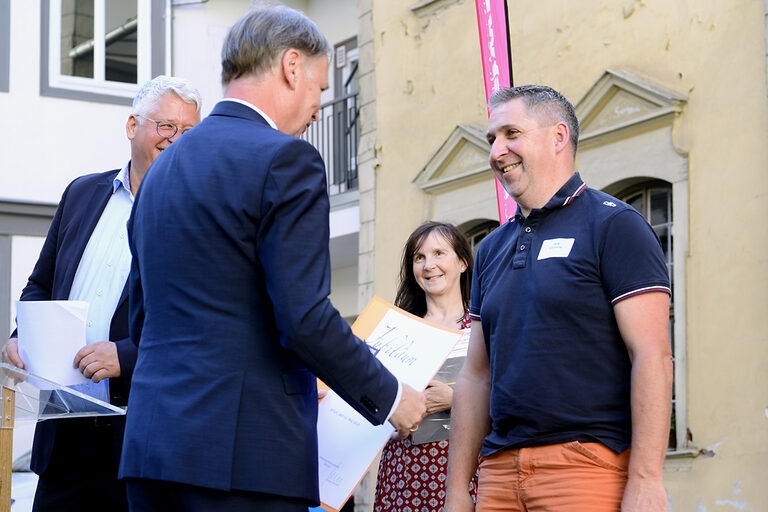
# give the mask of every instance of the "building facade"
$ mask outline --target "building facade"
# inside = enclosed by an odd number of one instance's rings
[[[205,0],[0,0],[0,332],[10,333],[14,328],[15,304],[36,261],[57,204],[67,184],[80,175],[123,167],[130,155],[124,127],[130,112],[130,101],[142,83],[159,74],[171,74],[189,79],[202,91],[204,116],[223,95],[219,77],[221,44],[230,26],[257,2],[246,0],[209,1]],[[355,0],[289,0],[282,3],[303,11],[319,25],[336,51],[329,75],[330,86],[323,96],[322,118],[307,135],[327,161],[331,214],[332,301],[344,317],[353,320],[357,313],[359,211],[356,173],[358,133],[357,16]],[[14,457],[30,448],[33,425],[20,422],[15,430]]]
[[[672,510],[763,510],[768,504],[768,387],[768,338],[768,266],[764,255],[768,247],[768,181],[766,57],[766,3],[754,0],[737,0],[724,4],[700,0],[667,3],[655,2],[556,1],[534,4],[520,0],[507,0],[514,84],[539,83],[559,89],[574,103],[582,126],[577,167],[588,186],[609,192],[642,211],[662,241],[674,290],[669,319],[675,359],[674,412],[664,478]],[[371,73],[376,78],[361,82],[361,95],[363,126],[373,125],[361,138],[360,209],[372,218],[361,221],[361,304],[372,291],[388,300],[394,297],[400,252],[411,229],[429,219],[453,222],[477,241],[498,221],[485,132],[487,119],[474,2],[467,0],[359,0],[370,19],[360,24],[359,43],[372,46],[370,63],[361,59],[362,76]]]
[[[766,36],[768,4],[757,0],[657,2],[630,0],[623,2],[553,0],[535,5],[521,0],[508,0],[514,84],[543,83],[558,89],[573,101],[583,127],[577,166],[588,185],[620,197],[644,213],[663,242],[674,290],[670,321],[675,360],[674,429],[665,466],[665,483],[673,510],[760,510],[768,505],[768,348],[768,258],[768,148],[768,105]],[[429,218],[456,223],[477,244],[498,222],[485,133],[487,119],[474,2],[465,0],[285,0],[315,20],[334,46],[330,89],[325,93],[322,119],[306,136],[321,150],[327,163],[331,204],[332,300],[346,318],[352,320],[374,294],[393,300],[402,245],[413,228]],[[137,85],[162,72],[190,78],[202,91],[205,115],[220,97],[219,50],[228,27],[254,3],[247,0],[137,0],[125,3],[100,0],[0,0],[0,330],[11,332],[15,301],[33,266],[57,203],[66,185],[78,175],[121,167],[129,155],[123,128]],[[369,510],[374,477],[369,475],[355,494],[356,510]],[[30,441],[17,429],[21,446]]]

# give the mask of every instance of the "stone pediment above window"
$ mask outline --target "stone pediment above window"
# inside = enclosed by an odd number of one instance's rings
[[[410,7],[410,10],[420,17],[424,17],[439,13],[454,4],[463,2],[463,0],[423,0]]]
[[[667,89],[629,71],[608,69],[575,107],[581,125],[580,146],[584,147],[604,138],[608,134],[615,134],[638,128],[646,127],[650,123],[666,123],[671,124],[676,113],[680,112],[686,98],[673,91]]]
[[[481,180],[488,181],[490,177],[490,170],[488,161],[489,149],[485,132],[475,127],[467,125],[457,125],[424,167],[413,180],[421,189],[428,193],[433,193],[445,189],[463,186]]]

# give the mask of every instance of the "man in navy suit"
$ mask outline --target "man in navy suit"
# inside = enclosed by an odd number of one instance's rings
[[[21,296],[22,301],[53,300],[83,300],[89,303],[86,333],[87,345],[78,352],[74,360],[61,363],[75,365],[91,382],[78,390],[119,406],[126,406],[137,350],[129,338],[128,321],[127,281],[131,257],[127,241],[127,223],[135,194],[154,159],[173,142],[199,122],[201,100],[198,91],[185,80],[160,75],[145,84],[136,95],[126,126],[126,134],[130,141],[131,159],[122,169],[83,176],[72,182],[64,192],[35,267]],[[30,467],[40,475],[33,510],[75,511],[97,509],[115,511],[128,509],[124,483],[116,480],[125,422],[123,417],[44,420],[37,424]],[[24,369],[14,333],[3,349],[3,361]]]
[[[318,502],[316,374],[373,424],[389,420],[402,435],[417,426],[425,410],[423,395],[399,381],[375,359],[330,303],[329,208],[324,165],[317,150],[298,137],[317,116],[321,93],[328,85],[329,44],[314,24],[301,13],[285,7],[272,7],[248,12],[231,29],[221,50],[224,97],[198,127],[158,159],[139,193],[128,227],[133,258],[130,282],[131,338],[140,346],[129,403],[121,469],[132,511],[205,511],[214,510],[303,511]]]

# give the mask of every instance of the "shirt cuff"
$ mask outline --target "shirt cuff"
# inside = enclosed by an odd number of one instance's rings
[[[622,294],[616,297],[611,300],[611,305],[615,305],[620,302],[631,297],[645,293],[654,292],[663,292],[669,294],[671,297],[671,290],[668,286],[658,285],[653,286],[649,286],[636,289]]]
[[[402,394],[402,384],[398,379],[398,387],[395,399],[391,408],[385,420],[389,420],[394,413],[398,406],[401,400]]]

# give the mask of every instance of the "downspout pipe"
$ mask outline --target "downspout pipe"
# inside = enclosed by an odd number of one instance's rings
[[[173,0],[166,0],[165,3],[165,74],[169,76],[173,76],[173,68],[172,61],[173,49],[172,47],[173,35],[172,31],[173,27]]]

